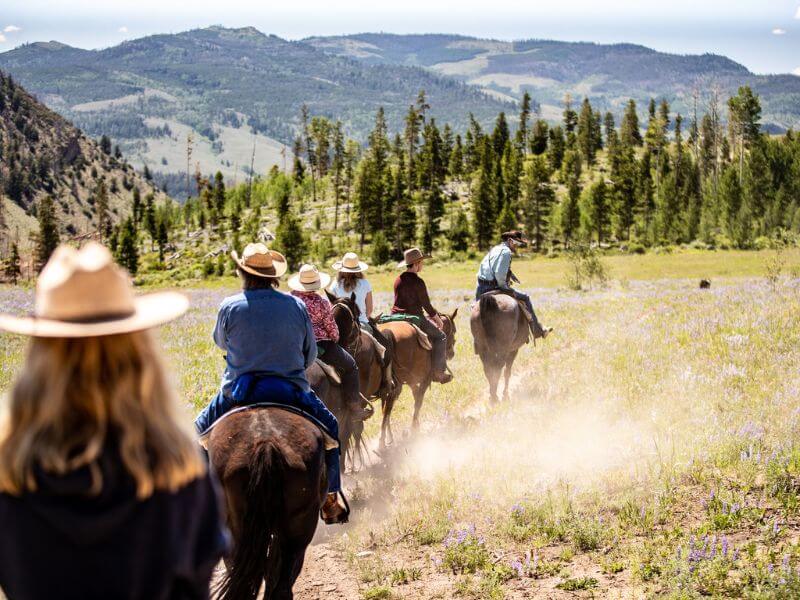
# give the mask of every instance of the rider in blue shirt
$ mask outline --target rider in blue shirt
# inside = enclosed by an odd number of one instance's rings
[[[286,404],[305,411],[322,423],[334,438],[338,438],[338,424],[335,417],[310,388],[305,371],[317,358],[317,349],[313,328],[304,303],[300,299],[277,290],[279,279],[287,270],[286,259],[279,253],[268,249],[262,244],[248,244],[240,258],[233,252],[243,284],[243,291],[222,301],[213,334],[216,345],[226,353],[226,366],[218,393],[196,419],[195,425],[199,434],[206,432],[214,422],[234,407],[262,402]],[[328,477],[328,495],[322,510],[326,523],[346,522],[348,512],[341,496],[339,447],[325,452]]]
[[[535,313],[529,296],[512,288],[511,282],[520,282],[510,269],[513,256],[519,247],[525,247],[528,243],[521,231],[515,231],[504,232],[501,236],[501,243],[493,247],[482,260],[477,276],[476,300],[480,299],[480,296],[488,292],[499,290],[523,302],[532,316],[530,327],[534,339],[546,337],[553,329],[542,327]]]

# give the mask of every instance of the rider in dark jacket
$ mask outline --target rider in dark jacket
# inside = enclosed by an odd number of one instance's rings
[[[442,383],[447,383],[452,380],[452,374],[447,370],[446,359],[446,337],[442,330],[442,321],[437,310],[432,306],[425,283],[418,274],[422,269],[426,257],[417,247],[405,251],[403,261],[398,265],[407,269],[396,280],[394,286],[395,299],[392,310],[393,314],[401,313],[416,316],[418,324],[423,331],[429,338],[433,347],[432,357],[433,361],[433,380]],[[430,320],[426,318],[424,313],[428,315]]]

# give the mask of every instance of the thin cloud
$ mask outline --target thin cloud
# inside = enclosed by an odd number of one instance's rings
[[[9,25],[4,28],[3,32],[6,33],[14,33],[22,31],[22,28],[19,27],[14,25]]]
[[[117,30],[121,33],[128,33],[128,29],[127,26],[122,26]]]
[[[5,36],[1,33],[0,34],[0,43],[5,43],[7,41]]]
[[[793,74],[799,77],[800,77],[800,66],[792,71]]]
[[[795,16],[795,19],[800,19],[800,5],[797,9]]]
[[[772,30],[772,34],[777,36],[781,36],[786,34],[788,32],[784,29],[780,28],[776,28]]]

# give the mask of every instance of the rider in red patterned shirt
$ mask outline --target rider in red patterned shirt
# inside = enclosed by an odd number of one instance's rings
[[[318,294],[319,290],[326,287],[330,282],[330,278],[327,274],[319,272],[315,266],[304,264],[298,274],[290,278],[288,284],[293,294],[304,302],[311,321],[318,348],[322,350],[321,359],[335,368],[341,377],[343,399],[350,408],[351,413],[357,418],[366,416],[359,394],[359,370],[353,357],[337,343],[339,339],[339,331],[333,316],[330,302]]]

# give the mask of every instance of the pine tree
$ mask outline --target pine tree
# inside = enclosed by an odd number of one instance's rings
[[[538,118],[534,125],[530,141],[530,152],[535,155],[540,155],[546,152],[548,148],[548,142],[550,131],[546,121]]]
[[[542,251],[544,239],[549,229],[549,219],[550,209],[555,199],[555,194],[550,182],[550,170],[546,158],[542,156],[535,156],[525,164],[525,173],[523,179],[523,186],[525,202],[526,229],[532,237],[536,251]]]
[[[334,230],[338,230],[339,218],[339,207],[342,195],[342,188],[344,180],[345,160],[345,148],[343,128],[341,121],[337,120],[334,126],[332,139],[333,151],[333,159],[332,163],[333,175],[334,211]]]
[[[526,90],[523,95],[521,106],[519,122],[519,127],[517,132],[518,146],[525,155],[528,150],[528,127],[531,111],[531,98],[529,92]]]
[[[5,263],[4,273],[6,278],[11,281],[12,284],[16,284],[21,274],[21,261],[18,246],[16,242],[12,242],[9,252],[9,255]]]
[[[58,229],[58,224],[55,212],[55,206],[52,197],[46,195],[39,203],[37,207],[37,217],[39,229],[36,239],[35,255],[37,272],[41,270],[47,262],[53,252],[60,243],[60,237]]]
[[[405,118],[405,123],[404,138],[406,149],[407,158],[406,162],[407,172],[407,187],[412,193],[417,184],[416,168],[416,156],[419,139],[421,123],[422,119],[414,105],[410,105]]]
[[[132,219],[125,220],[120,229],[117,243],[116,254],[117,262],[128,270],[131,275],[135,275],[138,270],[138,248],[136,232]]]
[[[583,204],[581,211],[581,216],[584,220],[584,227],[586,231],[596,234],[596,239],[598,244],[602,244],[605,238],[606,229],[609,224],[608,189],[603,178],[598,178],[586,191],[582,198]]]
[[[143,220],[143,227],[149,234],[151,242],[151,251],[154,247],[157,236],[157,225],[155,213],[154,198],[153,194],[148,194],[145,199],[145,206]],[[201,218],[201,229],[205,229],[205,212],[201,208],[200,212]]]
[[[613,223],[618,237],[625,239],[630,239],[636,211],[637,192],[636,185],[637,166],[633,146],[624,145],[616,152],[611,171],[613,212],[614,216]]]
[[[301,123],[303,135],[303,140],[306,153],[306,157],[312,181],[312,199],[316,204],[316,182],[315,167],[316,161],[309,120],[309,109],[304,103],[301,108]]]
[[[566,149],[566,144],[563,131],[559,125],[549,130],[548,159],[552,171],[558,171],[561,169]]]
[[[226,196],[226,189],[223,175],[220,170],[215,173],[213,195],[216,212],[221,215],[224,211]]]
[[[276,231],[275,247],[286,256],[289,267],[293,270],[297,269],[301,263],[306,250],[306,240],[301,226],[297,218],[292,211],[288,211],[280,221]]]
[[[99,145],[102,152],[107,155],[111,155],[112,149],[111,141],[109,137],[104,134],[99,141]]]
[[[314,155],[315,162],[311,167],[316,169],[317,180],[321,180],[327,174],[329,167],[330,155],[330,140],[332,127],[330,121],[324,117],[316,116],[311,119],[310,132],[314,146]]]
[[[454,146],[450,155],[448,169],[450,175],[455,181],[460,181],[464,173],[464,164],[463,150],[461,137],[458,133],[455,138]]]
[[[165,249],[169,241],[168,238],[168,229],[166,223],[164,219],[159,221],[157,236],[157,243],[158,247],[159,261],[163,263],[164,259]],[[236,231],[237,227],[234,231]]]
[[[494,176],[494,160],[491,143],[488,139],[484,138],[482,143],[481,160],[480,168],[477,177],[477,181],[473,188],[472,198],[475,234],[477,245],[482,250],[488,247],[493,238],[496,213],[496,187],[493,180]]]
[[[293,158],[293,177],[296,183],[301,184],[305,176],[305,166],[302,160],[303,144],[301,137],[297,136],[294,141],[292,152]]]
[[[739,160],[739,179],[741,184],[743,177],[745,147],[749,148],[760,135],[760,129],[761,105],[758,96],[754,94],[749,86],[739,87],[737,96],[730,98],[728,102],[730,118],[729,122],[731,129],[731,138],[738,148]]]
[[[137,227],[141,223],[142,215],[142,208],[141,197],[140,192],[138,187],[134,186],[133,190],[132,201],[132,215],[134,223]]]
[[[103,239],[108,239],[111,234],[112,225],[109,211],[108,194],[104,180],[100,180],[97,185],[94,192],[95,210],[97,229],[100,233]]]
[[[590,166],[594,165],[597,148],[596,144],[595,119],[589,99],[585,98],[583,102],[577,126],[577,140],[581,155],[586,164]]]
[[[452,220],[450,229],[448,233],[448,237],[451,249],[456,252],[464,252],[468,250],[470,241],[470,232],[468,219],[464,210],[456,210],[454,219]]]
[[[567,194],[561,205],[559,214],[561,231],[564,237],[565,244],[568,248],[570,243],[577,233],[580,226],[581,213],[580,212],[580,205],[581,189],[580,182],[574,178],[570,178],[567,188]]]
[[[623,145],[630,147],[641,146],[643,142],[637,111],[636,102],[631,98],[626,107],[621,125],[620,134],[620,140]]]

